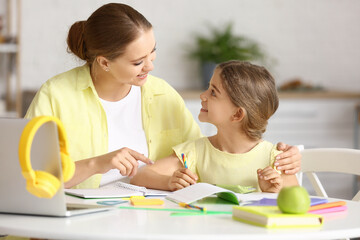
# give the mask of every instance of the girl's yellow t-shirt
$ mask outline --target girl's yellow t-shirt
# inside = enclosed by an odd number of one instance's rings
[[[199,178],[199,182],[204,182],[212,184],[225,185],[232,185],[251,186],[260,191],[257,175],[257,169],[261,168],[262,169],[268,166],[273,166],[276,155],[282,152],[277,150],[275,145],[267,141],[263,141],[256,145],[253,149],[246,153],[238,154],[234,154],[221,151],[215,148],[210,142],[207,137],[203,137],[196,140],[183,143],[178,145],[173,148],[178,158],[182,161],[181,154],[185,154],[188,168],[193,172],[197,174]]]

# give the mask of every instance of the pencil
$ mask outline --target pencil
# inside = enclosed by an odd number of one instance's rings
[[[179,206],[190,209],[197,209],[203,212],[205,212],[208,210],[204,207],[197,206],[195,205],[189,204],[182,202],[181,203],[180,201]]]
[[[313,211],[323,209],[329,208],[342,206],[346,205],[346,202],[344,201],[334,201],[336,202],[331,202],[317,205],[311,206],[309,209],[309,211]]]
[[[184,164],[184,167],[187,168],[188,168],[186,158],[184,153],[182,153],[181,156],[182,156],[182,160]]]

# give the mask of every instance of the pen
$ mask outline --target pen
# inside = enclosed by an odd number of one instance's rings
[[[188,168],[185,155],[184,154],[183,152],[181,155],[182,156],[182,160],[184,163],[184,167],[187,168]]]
[[[179,206],[190,209],[197,209],[201,211],[205,212],[207,211],[205,207],[202,207],[190,204],[187,204],[183,202],[181,202],[180,201]]]

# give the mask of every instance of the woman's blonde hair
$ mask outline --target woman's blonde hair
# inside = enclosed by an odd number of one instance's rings
[[[275,81],[271,74],[263,67],[246,62],[234,60],[222,63],[217,66],[220,71],[220,75],[222,82],[224,88],[228,94],[231,100],[237,107],[241,107],[244,111],[245,115],[241,123],[242,128],[249,138],[256,140],[261,139],[262,135],[266,130],[268,119],[274,114],[278,107],[279,101],[275,84]]]

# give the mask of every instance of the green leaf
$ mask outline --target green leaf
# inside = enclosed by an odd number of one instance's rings
[[[209,37],[201,35],[195,36],[195,47],[189,51],[189,55],[191,58],[199,60],[201,62],[213,62],[218,63],[230,60],[257,61],[263,61],[265,58],[265,53],[257,42],[244,36],[234,34],[233,29],[233,23],[228,23],[225,27],[221,28],[209,27],[210,33]]]

